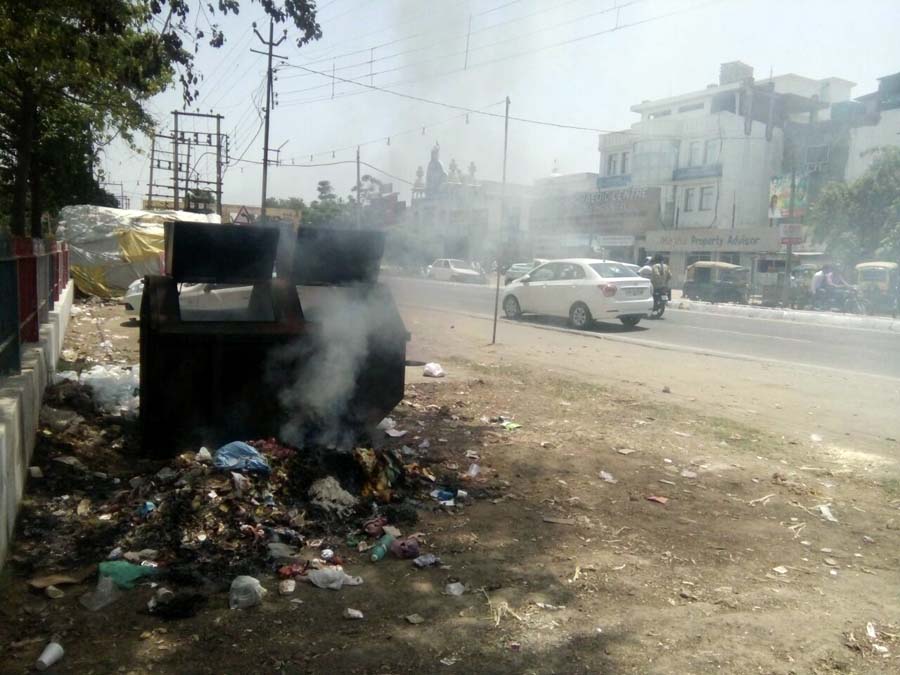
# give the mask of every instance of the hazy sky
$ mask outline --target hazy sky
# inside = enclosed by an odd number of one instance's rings
[[[717,81],[719,63],[738,59],[753,66],[759,78],[791,72],[814,78],[836,76],[856,82],[854,97],[873,91],[878,77],[900,70],[900,43],[895,36],[900,17],[898,0],[503,0],[319,0],[323,40],[299,50],[290,37],[276,50],[294,64],[369,83],[371,67],[374,85],[454,105],[502,114],[504,96],[511,97],[511,116],[605,130],[625,128],[638,119],[628,108],[641,101],[697,90]],[[282,146],[281,160],[318,164],[345,161],[351,163],[310,168],[284,166],[269,168],[269,196],[313,198],[317,181],[328,178],[342,196],[355,184],[355,146],[360,143],[363,160],[406,181],[414,181],[416,166],[427,164],[430,149],[437,140],[445,166],[454,158],[462,169],[474,160],[480,179],[501,178],[503,119],[462,112],[336,81],[332,100],[332,79],[283,65],[277,75],[278,106],[273,109],[270,146]],[[264,21],[259,7],[243,0],[244,12],[223,22],[228,42],[219,51],[202,45],[197,60],[205,78],[197,111],[223,113],[233,156],[259,162],[262,157],[261,107],[266,58],[249,50],[262,48],[249,24]],[[550,173],[555,161],[563,173],[598,170],[597,133],[510,122],[508,180],[527,184]],[[150,157],[114,142],[102,161],[110,182],[121,182],[134,207],[146,193]],[[261,166],[234,161],[225,175],[224,202],[260,204]],[[171,110],[181,107],[180,89],[172,89],[154,99],[150,107],[162,128],[171,128]],[[213,171],[212,157],[199,158],[198,170]],[[467,27],[471,17],[468,68],[464,70]],[[405,200],[410,187],[394,179]],[[393,180],[363,166],[363,172]],[[149,139],[140,140],[141,149],[149,151]]]

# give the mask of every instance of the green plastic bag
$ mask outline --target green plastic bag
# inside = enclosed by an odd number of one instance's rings
[[[112,561],[101,562],[98,567],[100,576],[107,576],[112,578],[116,586],[121,589],[132,589],[137,581],[144,577],[155,576],[159,571],[157,568],[144,566],[131,563],[127,561],[120,560]]]

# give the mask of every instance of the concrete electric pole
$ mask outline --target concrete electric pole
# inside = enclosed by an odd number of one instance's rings
[[[267,52],[261,52],[251,49],[254,53],[260,53],[267,56],[267,82],[264,127],[264,138],[262,184],[262,189],[260,215],[260,220],[264,223],[266,219],[267,175],[269,144],[270,116],[272,105],[273,71],[272,64],[273,56],[284,59],[285,57],[278,56],[273,54],[273,49],[284,41],[287,36],[286,28],[283,35],[278,42],[273,42],[274,21],[270,18],[269,35],[267,42],[258,31],[254,21],[253,26],[254,32],[262,43],[267,47]]]

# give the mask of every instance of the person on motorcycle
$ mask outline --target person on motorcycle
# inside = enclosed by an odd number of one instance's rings
[[[651,257],[647,256],[644,261],[643,266],[638,270],[638,274],[643,277],[649,279],[652,277],[652,261]]]
[[[669,267],[665,262],[664,257],[660,254],[656,254],[652,260],[651,271],[651,282],[653,289],[654,309],[656,309],[662,295],[668,295],[671,279],[671,273]]]

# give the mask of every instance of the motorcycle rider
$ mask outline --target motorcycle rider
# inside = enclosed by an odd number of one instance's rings
[[[671,273],[669,267],[661,253],[656,255],[652,258],[651,273],[651,281],[653,289],[654,309],[656,309],[661,298],[664,294],[668,296],[671,279]]]

